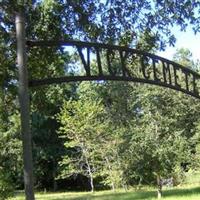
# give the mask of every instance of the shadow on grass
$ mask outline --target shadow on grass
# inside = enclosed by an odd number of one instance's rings
[[[137,191],[135,192],[126,192],[107,194],[97,195],[99,194],[95,195],[90,194],[80,197],[68,198],[64,199],[62,198],[58,199],[54,199],[57,200],[62,200],[60,199],[67,200],[67,199],[74,200],[147,200],[156,199],[157,195],[156,191]],[[177,189],[165,190],[163,193],[163,197],[174,197],[189,196],[197,194],[200,194],[200,187],[195,187],[197,188],[183,189]]]
[[[67,194],[64,195],[59,197],[51,198],[51,200],[87,200],[129,200],[140,199],[142,200],[156,197],[156,192],[154,191],[145,191],[135,192],[131,192],[127,191],[129,192],[118,192],[110,194],[97,194],[99,193],[93,194],[86,194],[79,197],[71,197],[67,196]],[[40,200],[45,200],[50,198],[42,196],[36,199]]]
[[[164,191],[164,197],[177,196],[177,197],[180,196],[189,196],[197,194],[200,194],[200,187],[196,187],[192,188],[180,189],[175,189]]]
[[[54,195],[56,196],[46,195],[42,195],[37,197],[36,199],[39,200],[151,200],[155,199],[156,200],[157,194],[155,190],[153,191],[134,191],[122,192],[99,194],[98,192],[93,194],[92,193],[82,194],[72,194],[64,193],[58,196],[55,193]],[[174,197],[174,199],[175,199],[182,196],[183,197],[189,197],[192,195],[200,195],[200,187],[194,187],[196,188],[182,189],[173,189],[165,190],[163,193],[163,197],[167,198],[170,197]]]

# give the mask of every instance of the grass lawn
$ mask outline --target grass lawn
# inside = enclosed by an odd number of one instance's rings
[[[148,190],[136,191],[132,190],[125,192],[124,190],[120,190],[116,192],[106,191],[96,192],[92,193],[86,192],[77,192],[55,193],[37,193],[36,196],[36,200],[156,200],[156,190]],[[171,189],[165,189],[163,193],[163,199],[170,200],[200,200],[200,185],[199,187],[194,187],[175,188]],[[24,200],[24,197],[19,194],[15,197],[10,200]]]

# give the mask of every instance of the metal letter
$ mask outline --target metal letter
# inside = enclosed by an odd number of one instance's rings
[[[160,80],[157,76],[157,74],[156,63],[158,63],[158,60],[154,59],[152,59],[153,63],[153,67],[154,79],[156,81],[160,81]]]
[[[82,49],[82,48],[78,46],[77,49],[80,57],[84,66],[86,73],[87,76],[91,76],[90,71],[90,50],[88,46],[87,48],[87,63],[86,61],[83,54]]]
[[[95,47],[97,59],[97,64],[99,72],[99,76],[103,76],[102,66],[101,63],[100,52],[98,47]]]
[[[177,66],[173,65],[174,71],[174,79],[175,85],[176,87],[180,87],[181,89],[181,85],[179,84],[178,83],[178,79],[177,72],[179,69]]]
[[[193,77],[193,83],[192,81],[193,87],[193,92],[197,95],[199,96],[199,92],[196,86],[197,86],[196,81],[198,78],[194,73],[192,73]]]
[[[169,83],[171,86],[172,81],[171,80],[171,76],[170,67],[169,63],[162,62],[163,70],[163,78],[165,83],[167,84],[168,83],[167,78],[167,72],[168,74]]]
[[[145,79],[149,79],[150,77],[150,76],[149,72],[147,76],[146,71],[146,66],[148,63],[148,58],[147,57],[143,55],[144,56],[142,56],[140,61],[141,61],[142,72]],[[145,62],[146,60],[146,64]]]
[[[189,91],[189,85],[188,78],[189,74],[186,70],[182,69],[182,71],[185,75],[185,78],[186,90]]]
[[[128,53],[126,50],[124,55],[123,56],[123,51],[121,50],[118,52],[120,53],[120,57],[122,66],[122,72],[124,77],[126,77],[127,74],[130,78],[131,77],[130,73],[128,69],[126,67],[125,61],[128,55]]]
[[[114,73],[111,67],[111,62],[110,57],[111,53],[114,57],[114,52],[113,51],[108,49],[107,52],[106,57],[107,55],[107,58],[108,70],[111,76],[115,76],[116,75],[115,71]]]

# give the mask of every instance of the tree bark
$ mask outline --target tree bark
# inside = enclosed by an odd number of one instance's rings
[[[53,175],[52,173],[53,177],[53,190],[54,192],[57,191],[57,187],[56,174],[56,163],[54,159],[53,162]]]
[[[110,175],[111,176],[112,176],[111,171],[112,173],[112,169],[109,161],[107,157],[105,157],[106,163],[107,163]],[[111,185],[112,191],[115,191],[115,185],[113,181],[111,181]]]
[[[93,176],[90,164],[88,160],[87,153],[87,148],[85,148],[84,144],[80,145],[82,146],[82,150],[85,160],[87,167],[87,169],[89,177],[90,184],[91,192],[94,192],[94,189]]]
[[[157,187],[158,187],[157,191],[157,195],[158,199],[162,198],[162,183],[161,178],[159,174],[157,174]]]
[[[87,159],[86,157],[86,162],[88,169],[89,178],[90,182],[91,192],[94,192],[94,188],[93,177],[92,173],[91,168]]]

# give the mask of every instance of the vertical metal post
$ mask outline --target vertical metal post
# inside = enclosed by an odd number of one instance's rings
[[[21,131],[22,135],[23,151],[24,173],[24,184],[25,190],[26,200],[33,200],[35,199],[34,195],[33,184],[33,173],[32,152],[31,136],[30,127],[30,116],[29,105],[30,107],[28,88],[28,81],[27,62],[25,38],[25,22],[23,10],[21,7],[18,12],[16,14],[15,23],[16,27],[17,49],[17,59],[19,74],[19,100],[21,116]]]

